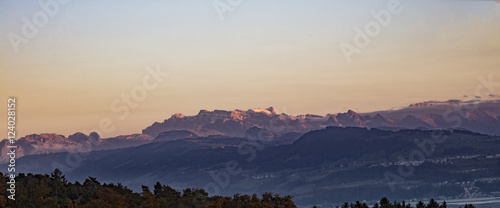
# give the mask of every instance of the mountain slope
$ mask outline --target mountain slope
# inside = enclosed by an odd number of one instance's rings
[[[325,129],[312,131],[305,134],[292,144],[275,146],[266,146],[262,143],[243,138],[223,137],[204,137],[152,143],[130,148],[95,152],[86,157],[76,168],[66,175],[70,180],[80,180],[90,175],[101,178],[106,182],[120,181],[134,189],[140,189],[140,184],[152,184],[157,181],[179,188],[186,187],[199,187],[206,188],[213,193],[213,187],[218,187],[218,193],[227,194],[236,192],[247,193],[270,191],[295,195],[298,204],[306,205],[313,202],[322,202],[357,199],[362,198],[367,200],[378,199],[382,195],[397,199],[420,198],[434,196],[438,193],[448,197],[463,197],[463,188],[468,188],[467,181],[475,184],[476,189],[470,191],[477,196],[494,196],[495,192],[490,190],[492,186],[500,185],[500,138],[465,131],[409,130],[391,131],[350,127],[329,127]],[[19,161],[21,171],[33,172],[33,167],[47,167],[46,171],[50,172],[50,164],[42,163],[56,161],[64,163],[66,158],[61,153],[23,157]],[[434,142],[434,148],[417,161],[409,160],[414,151],[423,151],[419,145],[424,141],[437,141],[436,134],[440,137],[441,143]],[[401,176],[399,170],[407,161],[415,163],[413,174]],[[391,191],[386,175],[387,171],[402,178],[394,184],[395,191]]]
[[[413,104],[406,108],[392,111],[383,111],[359,114],[349,109],[346,113],[330,114],[323,116],[309,114],[296,116],[284,114],[276,114],[273,108],[262,109],[258,108],[245,111],[239,110],[231,111],[217,110],[213,111],[201,110],[196,116],[185,116],[181,114],[174,114],[168,119],[161,123],[156,122],[143,130],[143,134],[136,134],[119,136],[112,138],[102,139],[95,133],[88,136],[81,133],[76,133],[65,138],[64,136],[55,134],[34,134],[21,138],[17,141],[18,147],[17,156],[43,154],[70,151],[85,151],[124,148],[149,143],[155,138],[162,134],[156,141],[167,141],[185,138],[205,137],[212,135],[219,135],[233,137],[243,137],[256,140],[266,140],[273,139],[272,144],[276,145],[294,142],[301,135],[309,131],[321,129],[327,126],[358,127],[380,128],[388,130],[411,129],[462,129],[490,135],[500,135],[500,102],[496,101],[472,102],[460,102],[454,99],[453,102],[425,102]],[[8,144],[6,139],[0,142],[1,151],[0,162],[5,162],[7,158]]]
[[[101,150],[122,148],[141,145],[150,142],[154,138],[148,135],[138,134],[117,136],[113,138],[101,139],[99,135],[94,132],[89,136],[79,132],[69,136],[67,138],[63,135],[43,133],[45,134],[32,134],[21,138],[16,141],[17,148],[16,151],[16,156],[19,158],[28,155],[34,155],[64,152],[85,152],[97,150]],[[8,155],[6,154],[9,150],[8,145],[10,145],[6,139],[0,142],[1,151],[0,162],[6,162],[8,159]]]
[[[500,101],[468,102],[461,103],[453,99],[453,102],[425,102],[413,104],[408,107],[397,110],[372,112],[360,114],[348,109],[347,113],[329,114],[322,116],[309,114],[296,116],[284,114],[276,114],[273,108],[263,109],[250,109],[246,111],[239,110],[229,111],[218,110],[212,111],[202,110],[195,116],[185,116],[181,114],[176,114],[160,123],[157,122],[144,129],[142,133],[156,137],[160,132],[175,130],[187,130],[201,136],[218,135],[223,135],[237,137],[244,137],[247,130],[254,127],[277,133],[286,133],[291,132],[304,133],[311,130],[315,130],[330,126],[383,128],[388,129],[413,129],[417,128],[428,129],[463,129],[491,135],[500,135]]]

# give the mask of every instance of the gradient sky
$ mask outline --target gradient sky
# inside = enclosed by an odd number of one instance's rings
[[[18,136],[36,133],[57,133],[67,135],[77,132],[87,133],[99,128],[99,122],[104,118],[110,119],[116,128],[102,137],[136,133],[156,121],[162,121],[176,112],[194,116],[201,109],[218,109],[231,110],[273,106],[278,113],[299,114],[312,113],[322,115],[353,110],[360,112],[389,109],[427,100],[463,99],[465,94],[472,98],[480,76],[492,75],[494,80],[500,80],[500,5],[492,1],[401,1],[401,13],[392,15],[390,24],[381,30],[360,53],[352,55],[351,64],[347,62],[339,46],[342,42],[353,44],[356,26],[364,30],[365,25],[374,19],[370,11],[386,10],[389,1],[350,1],[244,0],[223,15],[221,20],[211,0],[197,1],[73,1],[60,7],[58,12],[25,44],[20,45],[16,54],[8,37],[9,32],[22,36],[23,18],[32,21],[34,15],[43,10],[37,1],[2,1],[0,5],[0,97],[6,102],[8,95],[18,98]],[[110,107],[114,100],[141,85],[143,77],[147,75],[146,66],[157,66],[170,74],[158,87],[148,92],[146,99],[124,119],[119,119],[120,113],[113,112]],[[0,128],[0,138],[5,138],[7,128]],[[6,111],[2,110],[0,120],[6,121]]]

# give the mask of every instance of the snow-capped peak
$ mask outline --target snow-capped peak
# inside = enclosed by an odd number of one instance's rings
[[[256,108],[252,109],[249,109],[252,111],[256,113],[264,113],[268,115],[272,115],[272,112],[269,110],[261,108]]]

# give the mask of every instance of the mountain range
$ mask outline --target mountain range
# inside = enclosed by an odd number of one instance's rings
[[[460,130],[382,130],[374,128],[346,127],[328,127],[306,133],[291,144],[270,145],[268,140],[254,140],[246,138],[220,136],[196,137],[166,141],[155,141],[139,146],[110,150],[94,151],[81,157],[77,164],[73,166],[68,162],[69,153],[59,153],[25,156],[16,163],[18,172],[51,173],[54,167],[60,167],[70,181],[82,181],[89,176],[96,177],[107,183],[118,182],[134,190],[140,190],[142,185],[152,185],[158,181],[178,189],[189,187],[203,188],[212,194],[231,195],[235,193],[258,193],[271,191],[277,193],[293,195],[296,203],[301,206],[309,206],[320,204],[330,207],[343,201],[358,200],[378,200],[382,195],[399,200],[423,199],[432,197],[442,200],[473,197],[499,197],[500,176],[500,137],[481,134]],[[434,138],[436,134],[447,139],[438,141]]]
[[[446,102],[425,102],[413,104],[401,109],[366,113],[347,112],[322,116],[310,114],[293,116],[284,113],[278,114],[272,108],[228,111],[220,110],[209,111],[201,110],[197,115],[189,116],[175,114],[162,122],[156,122],[144,129],[141,134],[124,135],[111,138],[102,138],[95,132],[88,134],[76,133],[67,137],[56,134],[31,134],[18,140],[16,171],[47,174],[58,168],[64,172],[69,180],[83,181],[90,176],[99,178],[107,182],[120,182],[135,190],[140,190],[142,184],[151,185],[157,181],[175,188],[197,187],[203,188],[213,194],[256,193],[269,191],[293,195],[297,204],[306,206],[314,204],[332,205],[340,200],[379,199],[383,196],[401,200],[422,199],[430,197],[445,199],[471,197],[499,197],[500,176],[500,106],[497,101],[471,102],[450,101]],[[2,144],[2,161],[6,163],[7,139]],[[434,137],[447,138],[439,140]]]
[[[96,132],[89,135],[81,133],[76,133],[67,137],[52,133],[28,135],[17,140],[18,149],[17,153],[18,157],[30,155],[74,151],[84,151],[114,149],[137,146],[155,141],[168,141],[186,138],[206,137],[215,135],[232,137],[251,138],[274,138],[272,144],[290,144],[303,134],[312,130],[322,129],[328,126],[349,127],[362,127],[392,130],[405,129],[460,129],[490,135],[500,135],[500,100],[486,101],[470,101],[450,100],[445,102],[435,102],[431,101],[411,104],[407,108],[366,113],[357,113],[351,110],[344,113],[330,114],[323,116],[310,114],[293,116],[283,113],[277,114],[273,108],[226,111],[227,110],[216,110],[212,111],[202,110],[196,115],[188,116],[178,113],[161,122],[156,122],[142,130],[141,134],[124,135],[111,138],[101,138]],[[7,162],[8,141],[3,139],[0,143],[1,151],[0,162]]]
[[[62,152],[84,152],[100,150],[115,149],[141,145],[143,144],[150,143],[154,138],[148,135],[140,134],[136,134],[113,137],[113,138],[102,139],[98,134],[94,132],[88,135],[79,132],[67,137],[58,134],[50,133],[34,134],[28,135],[17,140],[16,141],[16,156],[19,158],[28,155],[35,155]],[[5,162],[9,159],[7,154],[10,150],[8,140],[4,140],[0,142],[1,151],[0,162]]]
[[[160,123],[156,122],[141,132],[155,137],[162,132],[173,130],[187,130],[200,136],[219,135],[245,137],[249,128],[256,127],[279,133],[287,133],[292,132],[303,133],[328,126],[381,128],[388,129],[462,129],[490,135],[500,135],[500,101],[468,102],[461,103],[455,100],[447,102],[424,102],[412,104],[405,108],[397,110],[370,112],[359,114],[351,110],[344,113],[330,114],[323,116],[310,114],[294,116],[283,113],[277,115],[272,107],[265,109],[236,110],[232,111],[217,110],[213,111],[201,110],[197,115],[191,116],[176,114]]]

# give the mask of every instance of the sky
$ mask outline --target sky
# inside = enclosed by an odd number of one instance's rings
[[[6,104],[8,97],[16,97],[17,137],[37,133],[57,133],[67,136],[76,132],[89,132],[112,126],[102,137],[136,133],[155,122],[160,122],[174,114],[195,115],[202,109],[213,110],[217,109],[226,110],[274,107],[277,112],[295,115],[309,113],[321,115],[348,111],[365,112],[403,107],[412,103],[430,100],[462,99],[473,96],[480,77],[492,76],[494,80],[500,80],[500,4],[493,1],[441,1],[431,0],[415,1],[373,0],[361,1],[251,0],[157,1],[68,1],[44,0],[10,1],[0,0],[0,96]],[[0,128],[0,138],[6,138],[7,128]],[[7,120],[6,109],[1,111],[0,120]]]

